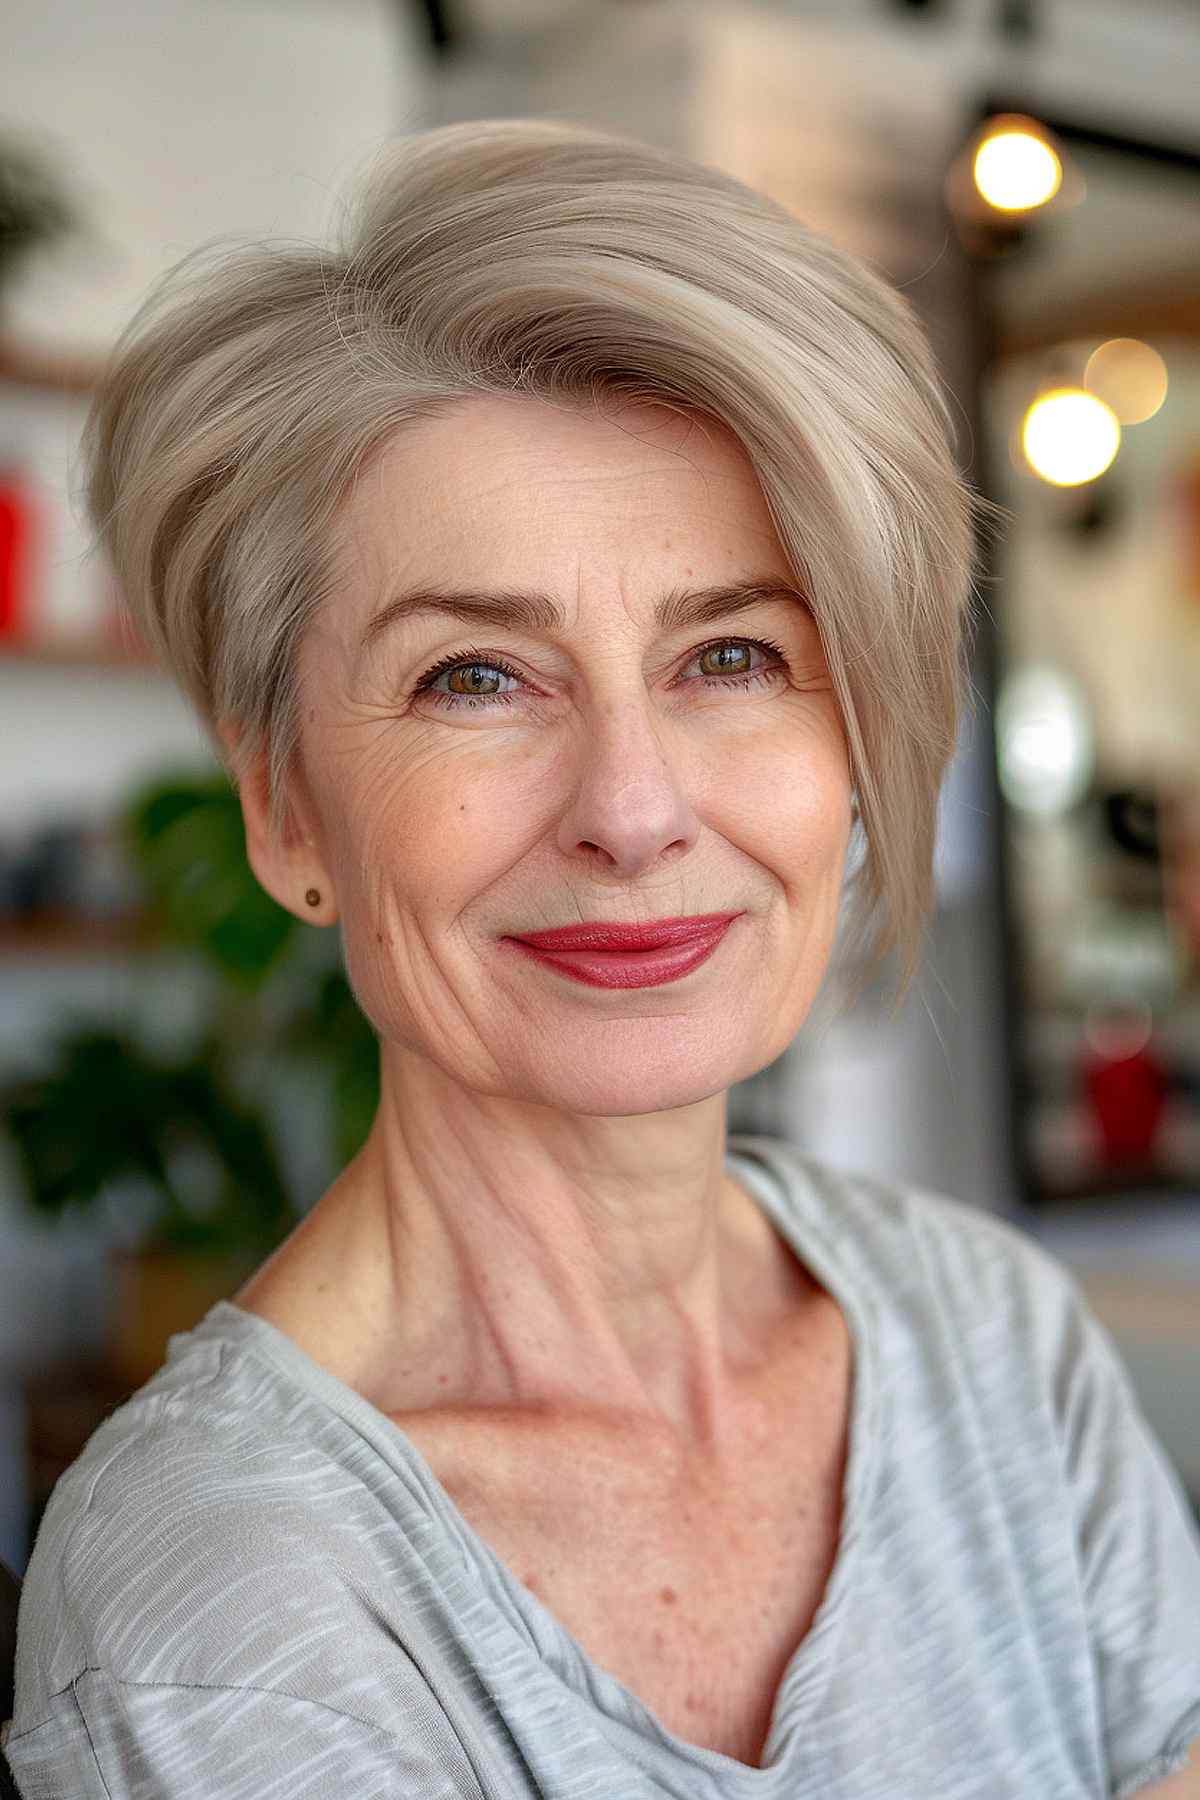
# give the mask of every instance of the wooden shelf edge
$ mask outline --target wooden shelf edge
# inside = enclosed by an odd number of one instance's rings
[[[60,393],[87,396],[97,386],[105,365],[105,357],[95,353],[51,349],[0,337],[0,381]]]
[[[75,639],[21,641],[0,639],[0,663],[49,667],[71,667],[141,671],[161,678],[165,673],[161,665],[143,648],[124,645],[120,641]]]
[[[152,922],[143,915],[88,919],[76,915],[47,913],[24,920],[0,916],[0,957],[59,955],[80,956],[101,955],[116,951],[136,951],[153,947],[158,940],[158,933]]]

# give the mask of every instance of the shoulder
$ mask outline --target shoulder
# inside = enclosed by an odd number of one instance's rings
[[[1059,1463],[1078,1396],[1097,1384],[1128,1393],[1128,1379],[1107,1330],[1093,1312],[1074,1272],[1012,1220],[919,1185],[837,1169],[810,1157],[794,1145],[771,1141],[765,1151],[782,1180],[799,1250],[819,1256],[837,1296],[873,1344],[872,1366],[880,1370],[892,1408],[924,1409],[945,1421],[950,1409],[993,1434],[1041,1441],[1053,1465]]]
[[[840,1169],[812,1157],[790,1141],[741,1136],[731,1143],[749,1146],[772,1164],[784,1184],[789,1211],[801,1235],[807,1226],[819,1234],[848,1273],[869,1286],[884,1282],[893,1297],[971,1311],[976,1317],[985,1302],[1063,1318],[1084,1301],[1075,1273],[1017,1222],[947,1194],[910,1182]]]
[[[40,1524],[24,1578],[18,1625],[15,1715],[30,1720],[83,1670],[103,1669],[117,1682],[208,1685],[260,1686],[336,1707],[338,1690],[360,1677],[374,1623],[367,1541],[368,1477],[348,1467],[346,1449],[320,1441],[320,1410],[289,1414],[270,1392],[271,1371],[243,1358],[230,1370],[218,1345],[197,1343],[110,1415],[57,1483]]]
[[[480,1793],[460,1731],[470,1730],[469,1703],[453,1691],[451,1641],[424,1612],[420,1558],[405,1543],[405,1525],[379,1501],[371,1457],[346,1430],[340,1447],[320,1443],[321,1408],[286,1410],[265,1397],[271,1373],[264,1365],[234,1377],[231,1395],[211,1386],[185,1356],[117,1410],[57,1483],[37,1535],[21,1593],[12,1721],[3,1749],[27,1794],[149,1795],[176,1800],[204,1791],[250,1800],[284,1792],[293,1800],[336,1792],[423,1794],[434,1800],[461,1800]]]

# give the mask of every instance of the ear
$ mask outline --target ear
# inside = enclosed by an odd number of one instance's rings
[[[269,800],[269,763],[265,745],[239,755],[242,731],[234,721],[220,721],[216,727],[235,777],[244,821],[247,858],[260,885],[281,905],[306,923],[329,926],[337,921],[338,912],[332,875],[322,852],[322,841],[315,809],[299,771],[289,783],[282,825],[277,831],[272,825]],[[314,893],[320,897],[314,905],[306,896]]]

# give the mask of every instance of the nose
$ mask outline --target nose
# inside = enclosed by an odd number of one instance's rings
[[[636,696],[600,702],[581,726],[569,799],[558,830],[558,845],[567,857],[585,857],[591,863],[589,873],[633,877],[650,869],[659,858],[677,859],[693,846],[700,828],[688,793],[685,747],[671,742],[648,697]]]

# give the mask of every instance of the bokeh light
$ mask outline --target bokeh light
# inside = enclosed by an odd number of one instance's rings
[[[1131,1058],[1147,1047],[1153,1034],[1153,1011],[1145,1002],[1130,1002],[1121,1008],[1095,1004],[1087,1009],[1084,1024],[1084,1037],[1089,1046],[1098,1054],[1113,1059]]]
[[[1088,790],[1094,767],[1094,735],[1087,701],[1074,679],[1051,664],[1032,664],[1014,672],[1004,684],[997,701],[996,717],[999,779],[1003,791],[1014,808],[1049,818],[1070,809]]]
[[[1030,405],[1022,424],[1021,443],[1027,462],[1037,475],[1055,486],[1075,486],[1096,478],[1112,465],[1120,446],[1122,428],[1114,412],[1101,398],[1080,387],[1058,387],[1040,396]]]
[[[1088,359],[1083,380],[1084,387],[1104,401],[1123,425],[1141,423],[1154,416],[1164,403],[1168,390],[1168,372],[1162,356],[1148,344],[1134,338],[1115,338],[1103,343]]]
[[[1005,212],[1027,211],[1045,204],[1059,191],[1063,177],[1062,163],[1056,151],[1032,121],[1008,116],[993,122],[974,156],[973,177],[979,193],[992,207]]]

